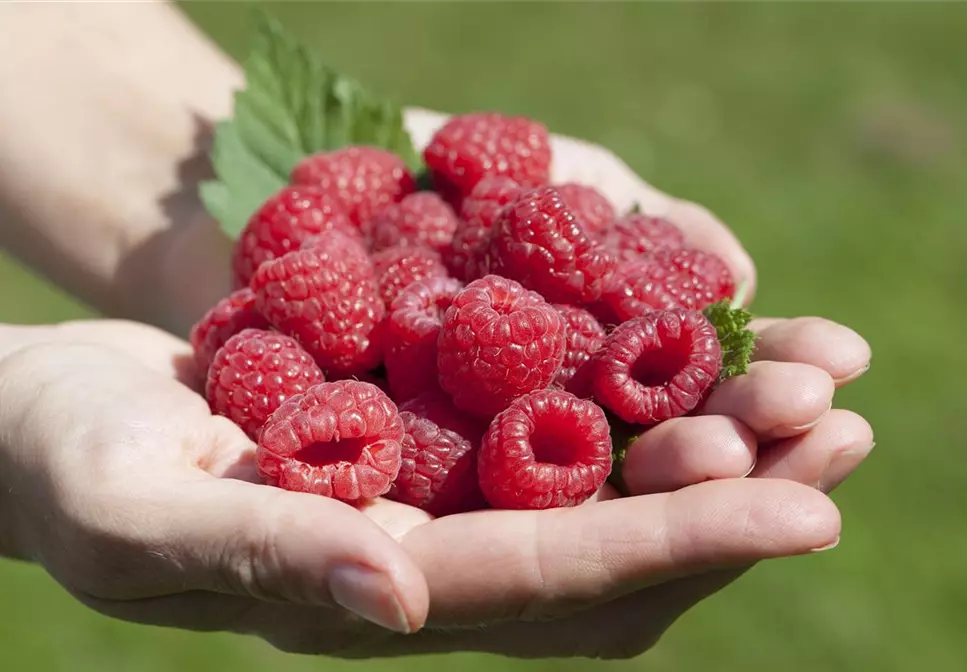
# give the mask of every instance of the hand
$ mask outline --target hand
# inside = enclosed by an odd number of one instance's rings
[[[576,655],[626,656],[647,648],[681,611],[734,576],[727,571],[767,558],[803,553],[831,544],[839,534],[839,515],[824,494],[791,481],[735,478],[689,486],[675,492],[592,502],[574,509],[537,512],[489,511],[435,520],[414,509],[383,500],[361,512],[334,501],[250,484],[252,444],[232,423],[210,415],[202,399],[183,383],[194,375],[187,345],[154,329],[126,323],[96,322],[49,328],[5,328],[0,334],[0,405],[0,494],[6,547],[43,564],[77,598],[104,613],[127,620],[201,630],[226,630],[256,634],[286,650],[360,657],[433,651],[482,650],[521,656]],[[721,387],[711,405],[753,400],[754,413],[728,423],[736,430],[711,443],[702,469],[673,459],[651,465],[665,482],[702,481],[708,476],[741,476],[754,458],[753,430],[742,430],[740,422],[776,428],[816,420],[832,387],[812,386],[813,367],[763,362],[756,368],[790,367],[785,394],[768,374],[750,374],[744,391],[736,384]],[[830,413],[813,428],[773,447],[756,470],[814,484],[829,456],[864,442],[863,423],[849,414]],[[822,342],[842,328],[826,323],[776,323],[763,330],[763,350],[780,359],[810,359],[816,336]],[[645,454],[664,441],[671,452],[701,423],[724,422],[708,416],[684,419],[659,442],[649,433],[630,452]],[[841,341],[833,359],[846,362],[861,343]],[[414,635],[396,635],[355,615],[404,631],[425,627]],[[736,433],[747,458],[735,460]]]

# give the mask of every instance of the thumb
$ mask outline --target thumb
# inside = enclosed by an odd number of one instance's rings
[[[185,571],[188,588],[308,605],[338,605],[373,623],[398,632],[409,633],[422,628],[428,614],[428,588],[422,573],[404,549],[386,532],[358,510],[341,502],[315,495],[292,492],[242,481],[205,479],[189,485],[182,504],[171,518],[175,552]]]

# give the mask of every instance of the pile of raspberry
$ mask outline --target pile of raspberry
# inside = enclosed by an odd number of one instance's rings
[[[666,220],[638,213],[619,214],[605,196],[588,185],[551,182],[551,143],[547,128],[527,118],[478,113],[454,117],[435,134],[423,155],[433,190],[421,190],[401,158],[376,147],[352,146],[307,157],[292,170],[289,184],[266,201],[251,217],[235,244],[232,271],[236,290],[211,309],[193,329],[191,340],[211,410],[232,420],[257,444],[256,463],[266,483],[285,489],[313,493],[356,504],[382,496],[443,516],[485,508],[534,509],[578,505],[602,487],[612,470],[611,422],[621,422],[644,428],[694,411],[717,380],[723,359],[715,328],[701,312],[705,306],[734,294],[734,281],[721,258],[688,246],[681,231]]]

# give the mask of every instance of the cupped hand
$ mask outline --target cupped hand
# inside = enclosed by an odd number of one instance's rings
[[[830,379],[829,372],[811,365],[805,377],[788,376],[807,402],[798,416],[769,406],[777,381],[765,377],[771,394],[720,388],[715,394],[726,407],[735,396],[755,402],[753,415],[772,431],[782,423],[812,424],[812,429],[783,431],[752,474],[785,478],[734,479],[750,466],[725,451],[708,450],[709,476],[683,460],[654,461],[666,481],[686,486],[675,491],[615,499],[606,488],[597,499],[579,508],[536,512],[486,511],[434,520],[415,509],[382,500],[360,511],[335,501],[253,484],[252,443],[227,420],[211,416],[202,398],[185,383],[194,378],[188,345],[154,329],[126,323],[94,322],[47,328],[4,328],[0,335],[0,363],[1,511],[12,512],[3,530],[5,547],[37,561],[80,600],[104,613],[128,620],[202,630],[226,630],[256,634],[285,650],[360,657],[433,651],[482,650],[518,656],[628,656],[647,648],[682,610],[731,579],[743,567],[767,558],[805,553],[833,544],[841,528],[837,509],[814,487],[827,459],[863,442],[861,419],[816,407],[832,388],[810,383],[813,368]],[[810,358],[809,347],[786,322],[763,329],[763,350],[796,361]],[[743,418],[729,420],[753,458],[761,437]],[[683,437],[716,416],[686,418],[677,424]],[[862,340],[841,351],[837,361],[862,358]],[[666,452],[679,451],[688,442],[670,432]],[[842,327],[825,323],[818,330],[821,340]],[[649,433],[629,453],[648,453]]]

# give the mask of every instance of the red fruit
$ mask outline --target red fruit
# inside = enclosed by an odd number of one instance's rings
[[[605,284],[615,267],[616,259],[590,237],[555,188],[548,187],[523,193],[500,214],[492,232],[489,250],[489,272],[516,280],[526,287],[539,292],[549,301],[557,303],[592,303],[601,297]]]
[[[437,343],[443,320],[443,315],[464,285],[453,278],[434,277],[410,284],[393,301],[387,324],[387,347],[385,361],[387,376],[394,400],[401,402],[438,387]]]
[[[294,184],[305,184],[317,186],[343,206],[351,221],[362,231],[367,231],[371,219],[378,211],[412,193],[416,188],[415,180],[400,157],[383,149],[366,146],[350,146],[335,151],[318,153],[305,158],[296,165],[291,174],[290,181]]]
[[[437,517],[481,509],[486,505],[478,483],[477,468],[478,451],[485,424],[460,412],[447,397],[438,391],[431,391],[400,405],[400,413],[406,433],[402,442],[402,465],[387,498],[422,509]]]
[[[256,453],[256,462],[260,474],[269,481],[287,490],[316,494],[354,503],[375,498],[387,492],[400,469],[403,424],[395,404],[376,386],[364,382],[345,380],[314,385],[303,394],[292,397],[273,414],[263,429]]]
[[[367,249],[357,231],[352,235],[348,235],[341,231],[330,231],[307,238],[301,245],[299,249],[321,248],[331,255],[338,257],[345,257],[356,263],[368,267],[372,273],[372,263]]]
[[[434,277],[445,277],[447,273],[438,253],[423,247],[393,247],[376,253],[372,257],[379,288],[379,295],[388,308],[397,296],[408,286],[414,282]]]
[[[389,205],[374,216],[372,222],[372,250],[377,251],[396,246],[423,246],[440,252],[450,245],[458,225],[458,219],[452,208],[436,193],[423,191],[411,194],[405,197],[398,203]]]
[[[551,159],[550,136],[544,125],[523,117],[511,117],[494,113],[474,113],[453,117],[435,133],[424,152],[424,157],[436,190],[457,207],[482,179],[489,176],[507,176],[525,187],[536,187],[548,183]]]
[[[675,309],[652,311],[622,324],[611,333],[593,359],[592,381],[595,398],[617,416],[629,423],[649,425],[687,414],[697,406],[717,379],[722,366],[722,354],[715,327],[701,312]]]
[[[452,276],[467,282],[477,279],[483,274],[482,263],[492,227],[503,208],[517,197],[522,189],[514,180],[506,177],[496,176],[483,178],[462,202],[461,214],[462,218],[458,226],[451,245],[443,251],[443,260]]]
[[[474,415],[489,418],[504,409],[515,399],[528,392],[545,387],[553,380],[563,360],[566,330],[563,318],[538,293],[526,290],[516,281],[491,275],[471,283],[453,299],[452,304],[445,314],[438,344],[438,364],[441,387],[451,394],[457,407]]]
[[[704,283],[711,294],[708,298],[696,295],[697,308],[704,308],[704,306],[726,298],[731,298],[735,292],[735,281],[725,262],[716,254],[686,247],[681,249],[661,250],[654,253],[654,259],[657,264],[682,273],[697,281]]]
[[[374,368],[381,361],[382,351],[381,332],[377,328],[385,316],[385,308],[379,297],[371,266],[362,264],[359,259],[344,253],[338,255],[339,246],[318,245],[306,249],[295,251],[261,266],[252,280],[252,288],[256,295],[258,309],[276,329],[292,336],[312,355],[324,370],[335,375],[353,374]]]
[[[311,386],[324,381],[323,373],[311,357],[295,340],[284,335],[257,329],[246,329],[231,337],[218,351],[209,370],[206,385],[206,396],[213,412],[228,418],[236,424],[252,439],[257,441],[259,431],[272,413],[288,398],[304,392]]]
[[[193,326],[190,335],[190,341],[193,348],[197,371],[201,377],[205,378],[217,350],[223,346],[227,340],[244,329],[268,329],[269,325],[266,319],[256,310],[254,293],[247,287],[233,293],[216,304]]]
[[[610,473],[612,464],[612,444],[608,421],[602,409],[590,401],[579,399],[570,393],[554,390],[543,390],[530,393],[518,399],[494,419],[486,433],[481,446],[478,466],[480,486],[488,502],[497,509],[543,509],[578,505],[592,496],[605,482]]]
[[[260,264],[299,248],[306,238],[331,230],[337,230],[352,236],[359,236],[346,214],[341,202],[328,193],[315,187],[301,186],[287,186],[268,199],[251,217],[235,243],[232,264],[236,287],[246,287]]]
[[[615,209],[607,198],[595,188],[577,183],[565,183],[555,187],[563,200],[590,236],[597,238],[605,234],[610,228],[616,217]]]
[[[605,244],[622,260],[633,260],[654,251],[669,249],[679,249],[685,247],[686,243],[684,235],[680,229],[664,218],[634,213],[615,220],[611,229],[605,237]]]
[[[590,383],[591,357],[603,344],[606,337],[605,330],[589,312],[577,307],[559,304],[553,306],[561,315],[567,326],[565,353],[561,367],[553,381],[554,386],[568,391],[580,397],[587,397],[591,395]]]

